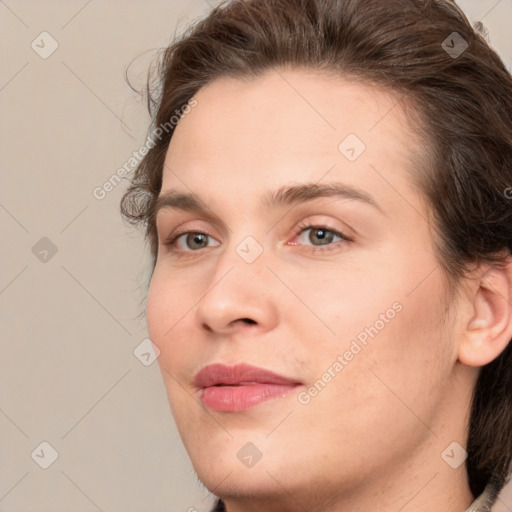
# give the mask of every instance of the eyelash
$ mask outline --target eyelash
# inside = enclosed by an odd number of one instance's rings
[[[307,221],[303,221],[294,228],[294,237],[300,235],[301,233],[310,229],[327,231],[342,239],[342,240],[328,244],[324,246],[313,246],[315,245],[306,246],[311,253],[324,253],[329,252],[338,248],[336,244],[343,243],[352,243],[353,239],[347,236],[342,232],[324,225],[313,224]],[[202,249],[185,251],[180,249],[176,249],[175,247],[179,238],[185,235],[194,234],[200,234],[212,238],[211,236],[206,233],[199,231],[184,231],[171,235],[170,239],[163,244],[169,251],[178,257],[186,257],[202,252]]]

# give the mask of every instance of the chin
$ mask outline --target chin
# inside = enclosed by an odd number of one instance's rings
[[[241,440],[236,435],[222,445],[218,444],[214,447],[200,449],[189,453],[194,469],[200,481],[215,495],[221,497],[276,493],[281,489],[272,477],[288,475],[292,472],[290,467],[282,467],[286,457],[276,449],[269,446],[265,447],[261,446],[261,451],[256,447],[262,444],[255,440],[254,444],[247,440],[247,435]],[[268,456],[269,451],[274,456]]]
[[[224,500],[247,498],[265,500],[276,499],[276,497],[283,493],[283,488],[278,485],[276,481],[270,475],[275,474],[270,470],[268,474],[264,469],[254,472],[256,468],[248,469],[242,469],[233,467],[220,470],[217,468],[211,470],[196,472],[199,479],[208,490],[214,495]],[[294,486],[284,483],[287,489]]]

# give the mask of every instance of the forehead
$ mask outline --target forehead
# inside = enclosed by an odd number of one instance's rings
[[[392,186],[398,190],[411,185],[409,171],[419,157],[421,146],[418,136],[410,125],[396,93],[356,80],[319,74],[312,71],[276,69],[252,79],[219,78],[200,90],[195,97],[197,105],[180,120],[168,149],[162,189],[196,187],[200,184],[204,191],[221,192],[223,184],[229,183],[241,191],[248,188],[255,192],[264,188],[276,188],[290,182],[341,179],[352,185],[373,189]]]

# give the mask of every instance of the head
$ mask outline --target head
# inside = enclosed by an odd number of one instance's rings
[[[258,0],[234,1],[215,9],[161,54],[157,68],[158,92],[149,94],[153,123],[149,136],[153,142],[121,203],[124,218],[144,227],[154,263],[146,310],[150,336],[161,352],[159,360],[176,424],[199,477],[212,492],[231,498],[252,494],[271,501],[283,488],[298,497],[305,483],[314,484],[321,495],[349,494],[415,466],[414,461],[429,460],[429,470],[458,471],[476,497],[490,481],[503,486],[512,460],[512,271],[510,254],[512,250],[512,79],[501,61],[452,2],[427,0]],[[240,412],[211,410],[202,403],[194,378],[198,371],[210,363],[236,364],[242,362],[272,370],[298,384],[291,393]],[[442,451],[454,441],[468,452],[467,460],[453,469],[442,460]],[[243,454],[260,459],[252,468],[242,464]],[[179,113],[179,124],[169,121]]]

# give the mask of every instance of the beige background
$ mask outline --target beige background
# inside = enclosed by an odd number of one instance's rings
[[[0,70],[0,161],[2,168],[0,192],[0,220],[2,231],[0,290],[2,333],[0,367],[0,512],[114,512],[201,511],[209,509],[212,498],[196,479],[174,426],[156,363],[145,367],[132,351],[148,336],[143,318],[136,318],[142,307],[149,261],[140,235],[122,224],[118,211],[124,182],[98,201],[93,195],[94,188],[102,186],[144,141],[148,120],[144,107],[126,84],[123,76],[129,63],[137,56],[130,73],[138,86],[143,83],[150,50],[167,44],[176,29],[209,10],[207,0],[125,1],[116,0],[28,1],[0,0],[1,65]],[[482,19],[506,64],[512,69],[512,0],[466,0],[461,3],[473,21]],[[507,491],[494,511],[512,511],[512,490]],[[45,440],[58,452],[58,459],[45,470],[40,465],[51,461],[51,448],[38,446]],[[58,44],[57,50],[47,57],[52,44]]]

